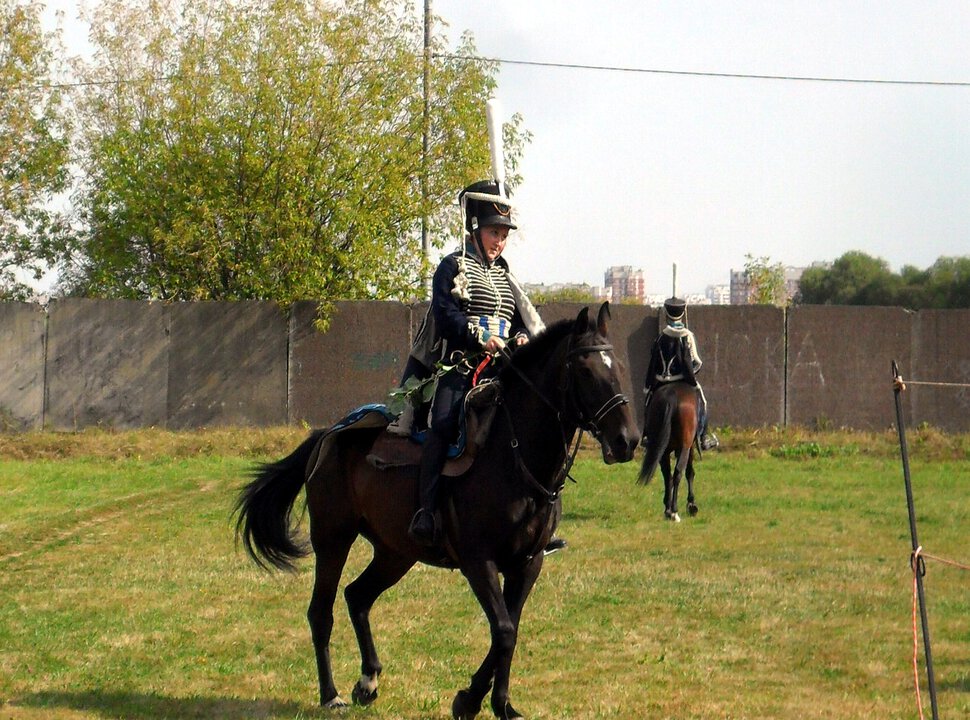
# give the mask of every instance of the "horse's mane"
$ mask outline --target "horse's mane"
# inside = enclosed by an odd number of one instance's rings
[[[523,370],[538,364],[550,355],[563,339],[571,333],[576,321],[572,319],[564,319],[554,323],[538,334],[528,343],[520,347],[512,354],[511,365]],[[505,368],[503,374],[510,369]]]

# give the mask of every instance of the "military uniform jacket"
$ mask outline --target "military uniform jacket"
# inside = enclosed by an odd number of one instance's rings
[[[459,250],[443,258],[434,275],[432,283],[432,302],[415,339],[410,354],[429,370],[441,359],[450,356],[455,350],[465,353],[479,351],[491,335],[498,332],[505,340],[523,334],[530,338],[543,329],[544,324],[522,288],[509,271],[507,262],[500,257],[490,265],[471,252],[463,253]],[[498,309],[498,312],[485,311],[482,316],[483,308]]]
[[[667,325],[652,346],[651,356],[645,380],[645,388],[654,389],[660,384],[681,380],[696,386],[697,382],[695,375],[699,370],[702,364],[696,349],[696,343],[693,333],[687,328]]]

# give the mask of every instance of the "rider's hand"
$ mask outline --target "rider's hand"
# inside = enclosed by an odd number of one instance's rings
[[[506,344],[500,336],[496,335],[491,335],[484,345],[485,352],[491,355],[496,355],[506,347]]]
[[[523,334],[515,336],[512,341],[517,348],[529,342],[529,337]]]

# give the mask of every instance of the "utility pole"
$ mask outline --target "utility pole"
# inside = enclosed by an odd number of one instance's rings
[[[423,96],[421,172],[420,179],[422,207],[421,229],[422,257],[426,268],[430,258],[429,225],[427,210],[427,184],[430,118],[430,92],[429,88],[430,80],[431,30],[432,19],[431,12],[431,0],[424,0],[424,45],[422,90]],[[431,293],[431,279],[425,269],[423,280],[425,298],[429,298]]]

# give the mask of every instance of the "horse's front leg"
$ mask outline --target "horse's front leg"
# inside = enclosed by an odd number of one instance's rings
[[[481,708],[481,703],[492,685],[493,677],[495,682],[491,700],[492,708],[498,718],[507,719],[522,717],[508,702],[508,691],[511,661],[517,638],[517,624],[523,604],[538,575],[538,570],[533,570],[534,574],[518,573],[511,578],[506,577],[507,593],[517,601],[510,608],[500,585],[497,569],[491,560],[462,568],[463,573],[486,615],[491,631],[491,642],[489,650],[480,667],[472,677],[471,685],[457,694],[452,706],[453,717],[457,720],[469,720],[477,715]],[[541,553],[538,560],[533,559],[528,568],[541,568]]]
[[[515,637],[517,638],[523,608],[542,569],[544,557],[544,553],[539,552],[520,571],[513,573],[506,573],[503,594],[505,602],[515,629]],[[511,669],[511,656],[510,656],[504,681],[500,679],[498,670],[496,667],[495,682],[495,689],[492,694],[492,708],[496,715],[503,718],[518,718],[523,717],[511,705],[508,699]],[[504,686],[504,699],[499,689]]]

